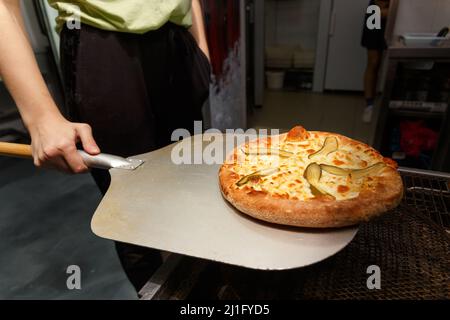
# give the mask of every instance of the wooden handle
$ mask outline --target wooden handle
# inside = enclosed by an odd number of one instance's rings
[[[16,157],[27,158],[32,158],[32,154],[31,147],[30,145],[22,144],[8,143],[4,142],[0,142],[0,156]]]

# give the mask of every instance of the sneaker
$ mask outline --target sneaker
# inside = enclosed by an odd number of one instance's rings
[[[372,119],[373,111],[373,105],[368,105],[364,110],[362,117],[362,121],[365,123],[370,123]]]

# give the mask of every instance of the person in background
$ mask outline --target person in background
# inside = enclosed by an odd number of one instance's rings
[[[25,30],[19,0],[0,0],[0,73],[18,108],[31,137],[34,164],[38,167],[54,168],[72,173],[80,173],[89,171],[76,149],[80,147],[92,155],[102,152],[126,157],[151,151],[169,144],[173,130],[179,128],[192,129],[194,120],[202,120],[202,106],[208,95],[210,76],[209,54],[201,8],[200,0],[115,0],[105,1],[49,0],[49,4],[58,11],[57,23],[61,41],[61,64],[66,102],[70,115],[63,115],[49,93],[36,61]],[[161,261],[160,253],[149,249],[116,242],[116,248],[125,271],[136,290],[140,290]],[[92,170],[92,174],[102,193],[106,192],[110,182],[109,172],[102,170]],[[72,28],[74,17],[81,21],[80,28]]]
[[[366,107],[363,113],[363,121],[367,123],[371,122],[376,95],[378,75],[383,52],[387,47],[385,36],[385,31],[390,4],[390,0],[371,0],[369,5],[378,5],[381,10],[381,29],[369,29],[366,24],[369,14],[366,15],[364,22],[361,45],[367,49],[367,64],[364,76],[364,94],[366,101]]]

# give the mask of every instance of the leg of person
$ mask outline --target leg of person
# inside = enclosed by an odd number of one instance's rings
[[[372,117],[374,101],[376,96],[376,92],[377,86],[378,75],[382,51],[373,49],[367,49],[367,65],[364,76],[364,94],[366,101],[366,109],[364,110],[363,119],[364,122],[370,122]]]
[[[376,95],[377,84],[379,68],[380,63],[383,50],[386,48],[386,43],[384,37],[386,20],[382,21],[381,29],[369,29],[366,23],[370,15],[366,14],[364,21],[361,43],[361,45],[367,49],[367,65],[364,76],[364,95],[366,99],[366,107],[363,114],[362,120],[367,123],[371,122],[374,106],[374,102]],[[370,5],[375,4],[375,1],[371,0]]]
[[[376,94],[376,90],[377,84],[378,74],[380,63],[382,52],[379,50],[371,49],[367,49],[367,64],[364,76],[364,95],[367,100],[375,98]]]
[[[146,87],[139,58],[138,40],[136,35],[103,31],[83,24],[80,30],[69,30],[65,28],[61,35],[61,61],[64,78],[66,100],[72,119],[81,122],[86,122],[92,126],[94,136],[102,152],[119,155],[125,157],[153,150],[156,146],[154,118],[150,108]],[[138,291],[161,262],[161,256],[158,251],[117,242],[116,247],[123,267],[128,277]],[[103,194],[108,189],[110,178],[108,172],[103,170],[92,170],[93,176]]]

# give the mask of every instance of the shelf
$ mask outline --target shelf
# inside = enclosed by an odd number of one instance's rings
[[[420,48],[416,48],[406,47],[402,45],[398,44],[397,45],[391,46],[388,49],[389,58],[392,59],[437,59],[450,60],[450,47],[438,47]]]
[[[412,117],[426,119],[436,119],[443,118],[445,117],[445,113],[439,112],[417,111],[411,110],[389,109],[389,110],[390,113],[396,116],[407,117]]]

